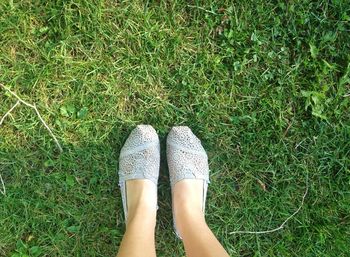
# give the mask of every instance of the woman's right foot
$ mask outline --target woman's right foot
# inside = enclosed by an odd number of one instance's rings
[[[202,146],[200,141],[192,132],[188,127],[181,126],[179,127],[173,127],[168,136],[167,141],[167,155],[172,192],[174,221],[174,224],[177,235],[181,238],[182,227],[186,225],[192,219],[193,221],[198,220],[204,221],[204,215],[206,194],[209,181],[209,171],[207,154]]]

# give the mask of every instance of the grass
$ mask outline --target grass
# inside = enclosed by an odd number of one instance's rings
[[[6,196],[0,195],[0,256],[114,256],[124,232],[124,225],[120,193],[117,186],[117,169],[119,151],[130,131],[139,123],[153,124],[161,137],[163,157],[166,135],[172,125],[187,124],[201,139],[209,154],[212,180],[208,194],[207,221],[231,256],[348,256],[350,241],[350,171],[349,167],[350,145],[350,54],[350,3],[342,0],[325,1],[218,1],[28,1],[0,1],[0,82],[8,86],[26,100],[36,104],[64,147],[64,152],[60,155],[50,136],[30,108],[18,107],[0,128],[0,171],[8,189]],[[157,227],[157,251],[159,256],[184,256],[183,246],[172,233],[170,192],[166,162],[163,158],[159,190],[159,211]],[[263,230],[277,227],[299,207],[308,176],[309,191],[303,208],[281,231],[264,235],[231,235],[234,230]],[[0,117],[15,103],[15,99],[1,90],[0,95]]]

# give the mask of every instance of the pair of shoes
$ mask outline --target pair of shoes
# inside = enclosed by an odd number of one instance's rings
[[[127,220],[128,214],[126,188],[126,181],[134,179],[147,179],[153,182],[157,189],[160,164],[160,145],[158,136],[154,128],[149,125],[138,125],[131,133],[122,148],[119,159],[119,183],[121,190],[125,220]],[[191,129],[185,126],[178,126],[172,128],[167,137],[167,160],[169,169],[171,188],[178,182],[184,179],[198,179],[203,180],[203,193],[202,208],[204,214],[206,197],[209,180],[209,174],[208,157],[199,139],[192,133]],[[176,227],[174,218],[174,226],[177,237],[181,238]]]

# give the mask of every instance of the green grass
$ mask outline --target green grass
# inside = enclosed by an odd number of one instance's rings
[[[207,221],[231,256],[349,256],[350,236],[350,172],[349,168],[350,146],[350,2],[344,0],[296,1],[201,1],[130,1],[33,1],[0,1],[0,82],[8,86],[26,100],[36,104],[64,147],[64,152],[60,155],[53,141],[32,110],[20,105],[0,128],[0,171],[8,189],[6,196],[0,195],[0,256],[114,256],[124,232],[124,225],[120,193],[117,186],[117,169],[119,151],[130,131],[139,123],[153,124],[162,139],[162,156],[165,157],[165,138],[172,125],[189,125],[201,139],[209,154],[212,180],[208,194]],[[163,157],[161,169],[157,231],[157,251],[159,256],[184,256],[183,246],[172,232],[170,191],[166,161]],[[264,230],[277,227],[299,207],[308,176],[309,192],[302,210],[280,231],[264,235],[230,235],[234,230]],[[2,90],[0,94],[0,117],[17,101]]]

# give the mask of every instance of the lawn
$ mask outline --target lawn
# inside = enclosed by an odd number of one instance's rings
[[[182,243],[173,236],[170,189],[165,153],[165,137],[172,125],[188,125],[197,134],[208,152],[211,172],[206,215],[208,223],[231,256],[350,256],[350,2],[346,0],[290,1],[251,0],[239,1],[141,1],[59,0],[55,1],[1,0],[0,6],[0,81],[26,101],[35,105],[63,147],[62,154],[32,108],[20,104],[4,121],[0,128],[0,172],[6,187],[6,195],[0,194],[0,256],[115,256],[125,228],[117,174],[119,151],[131,130],[138,124],[152,124],[161,137],[162,157],[159,191],[159,207],[156,234],[158,256],[184,256]],[[230,232],[241,230],[259,231],[277,228],[300,206],[305,189],[309,190],[303,206],[280,230],[265,234],[235,234]],[[16,98],[2,89],[0,93],[0,119],[16,102]]]

